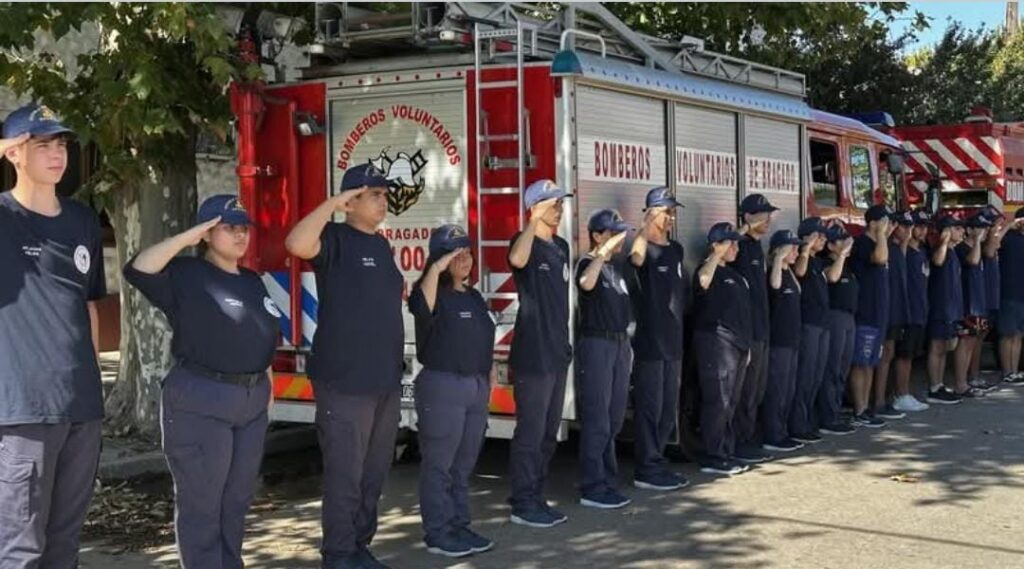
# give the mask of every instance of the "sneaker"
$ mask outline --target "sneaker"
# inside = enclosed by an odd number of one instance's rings
[[[667,478],[674,481],[678,483],[680,488],[684,488],[690,485],[690,481],[686,478],[677,472],[665,470],[664,474]]]
[[[961,403],[961,398],[944,386],[942,386],[937,389],[930,391],[927,398],[927,402],[932,404],[951,405]]]
[[[847,435],[856,432],[856,429],[851,425],[849,423],[837,421],[837,422],[825,426],[818,429],[822,433],[832,435]]]
[[[969,386],[967,389],[961,392],[954,392],[954,395],[963,399],[972,399],[984,397],[987,394],[982,390]]]
[[[358,566],[362,569],[391,569],[391,567],[381,562],[375,558],[371,551],[364,546],[363,546],[357,551],[356,555],[359,559]]]
[[[542,500],[540,506],[545,512],[555,520],[556,524],[560,524],[568,521],[568,517],[563,513],[557,510],[549,505],[546,500]]]
[[[554,515],[548,512],[546,508],[538,506],[532,509],[514,510],[510,517],[510,522],[520,525],[537,528],[551,528],[567,520],[563,514],[561,519]]]
[[[490,550],[495,546],[493,541],[478,534],[467,527],[455,529],[457,537],[472,548],[473,553],[482,553]]]
[[[452,558],[459,558],[468,556],[473,554],[473,550],[471,546],[459,538],[455,532],[451,532],[435,538],[427,537],[425,540],[428,552],[439,555]]]
[[[661,491],[670,491],[682,488],[688,482],[683,479],[681,480],[672,473],[664,472],[659,473],[655,473],[645,476],[636,476],[634,480],[634,486],[641,489]]]
[[[741,448],[737,450],[733,457],[733,459],[746,464],[756,464],[766,462],[774,458],[770,455],[757,447],[750,447],[748,448]]]
[[[921,402],[911,395],[907,395],[897,396],[892,405],[895,410],[906,412],[918,412],[926,410],[929,408],[928,404]]]
[[[883,408],[875,410],[874,415],[879,418],[891,420],[901,419],[905,417],[905,413],[895,409],[892,404],[886,404]]]
[[[790,452],[798,450],[804,447],[804,444],[798,442],[792,439],[787,438],[782,441],[776,442],[766,442],[761,446],[765,450],[775,452]]]
[[[856,425],[868,428],[882,428],[888,425],[884,420],[872,416],[865,412],[860,414],[855,416],[853,420]]]
[[[970,387],[983,391],[984,393],[988,393],[998,389],[999,387],[999,382],[990,383],[984,379],[978,377],[971,379],[968,383]]]
[[[732,475],[736,475],[746,471],[749,467],[742,466],[733,461],[721,459],[710,459],[702,463],[701,472],[713,474]]]
[[[1002,378],[1002,382],[1008,384],[1012,386],[1017,386],[1024,385],[1024,373],[1015,373],[1006,375]]]
[[[792,435],[792,439],[798,442],[806,444],[812,444],[820,442],[822,439],[821,435],[817,433],[812,431],[807,433],[799,434]]]
[[[629,499],[620,495],[613,490],[608,490],[599,494],[585,495],[581,497],[579,503],[584,506],[602,509],[616,509],[624,507],[630,503]]]

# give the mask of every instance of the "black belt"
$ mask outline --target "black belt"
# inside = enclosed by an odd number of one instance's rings
[[[628,340],[628,332],[615,332],[596,330],[582,330],[580,334],[582,337],[589,338],[597,338],[615,341]]]
[[[241,373],[224,373],[215,371],[195,363],[189,362],[183,362],[178,365],[186,370],[196,373],[205,377],[219,382],[249,387],[267,379],[267,372]]]

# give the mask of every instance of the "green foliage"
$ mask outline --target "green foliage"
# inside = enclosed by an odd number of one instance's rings
[[[96,197],[147,177],[194,153],[192,142],[197,131],[226,132],[231,116],[226,90],[233,77],[257,77],[259,69],[241,63],[235,55],[235,40],[228,34],[210,3],[0,3],[0,74],[6,87],[49,105],[87,141],[94,141],[105,160],[90,183]],[[65,67],[53,40],[78,41],[99,36],[78,55],[71,69]]]

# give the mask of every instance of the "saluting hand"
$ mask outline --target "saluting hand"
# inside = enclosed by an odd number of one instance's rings
[[[30,133],[25,133],[13,138],[0,138],[0,154],[3,154],[8,149],[20,145],[30,138]]]
[[[454,258],[468,249],[464,248],[458,248],[444,255],[437,260],[434,265],[440,273],[446,270]]]
[[[951,228],[947,228],[943,229],[940,235],[940,241],[942,245],[948,245],[951,240],[952,233]]]
[[[208,231],[216,226],[221,221],[221,217],[217,216],[216,218],[203,223],[201,223],[181,233],[180,236],[184,239],[188,246],[195,246],[199,244]]]
[[[347,190],[341,192],[333,197],[335,211],[348,212],[352,211],[352,200],[366,192],[368,188],[362,188]]]
[[[716,243],[712,247],[712,257],[717,260],[721,260],[726,254],[730,246],[730,241],[721,241]]]
[[[622,243],[626,236],[626,232],[620,232],[611,237],[600,246],[597,248],[597,254],[606,261],[609,260],[618,245]]]
[[[541,220],[547,213],[549,211],[554,208],[558,201],[557,197],[542,201],[534,205],[531,209],[531,220]]]

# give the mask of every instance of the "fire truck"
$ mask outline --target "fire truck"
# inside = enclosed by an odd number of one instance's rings
[[[272,297],[282,309],[282,343],[274,362],[274,421],[312,422],[315,402],[304,364],[316,329],[318,293],[310,266],[289,255],[282,244],[292,226],[336,190],[346,168],[370,161],[387,174],[389,216],[379,232],[391,242],[395,261],[409,286],[424,268],[430,229],[442,223],[461,223],[470,233],[476,264],[472,279],[491,306],[498,328],[495,350],[501,377],[491,396],[488,436],[510,438],[515,421],[514,380],[505,367],[518,303],[507,256],[509,240],[525,221],[521,189],[534,180],[548,178],[571,191],[559,233],[569,241],[574,258],[587,249],[586,219],[594,209],[616,207],[628,221],[639,224],[646,191],[655,186],[668,185],[686,206],[678,216],[675,236],[687,249],[686,269],[692,272],[705,253],[705,232],[715,221],[735,221],[737,204],[747,193],[760,192],[781,208],[775,226],[795,228],[806,206],[811,170],[807,134],[816,117],[805,101],[806,83],[803,75],[708,51],[699,39],[664,40],[635,32],[598,3],[537,4],[444,2],[406,4],[396,12],[379,13],[351,3],[317,4],[316,41],[309,47],[314,60],[297,82],[275,85],[239,84],[232,91],[232,104],[238,118],[240,195],[255,221],[248,266],[262,273]],[[412,321],[407,314],[402,426],[415,427],[411,385],[418,370]],[[846,171],[847,153],[821,166],[823,184]],[[576,418],[571,380],[563,414],[565,428]],[[882,148],[871,141],[868,161],[875,173]]]

